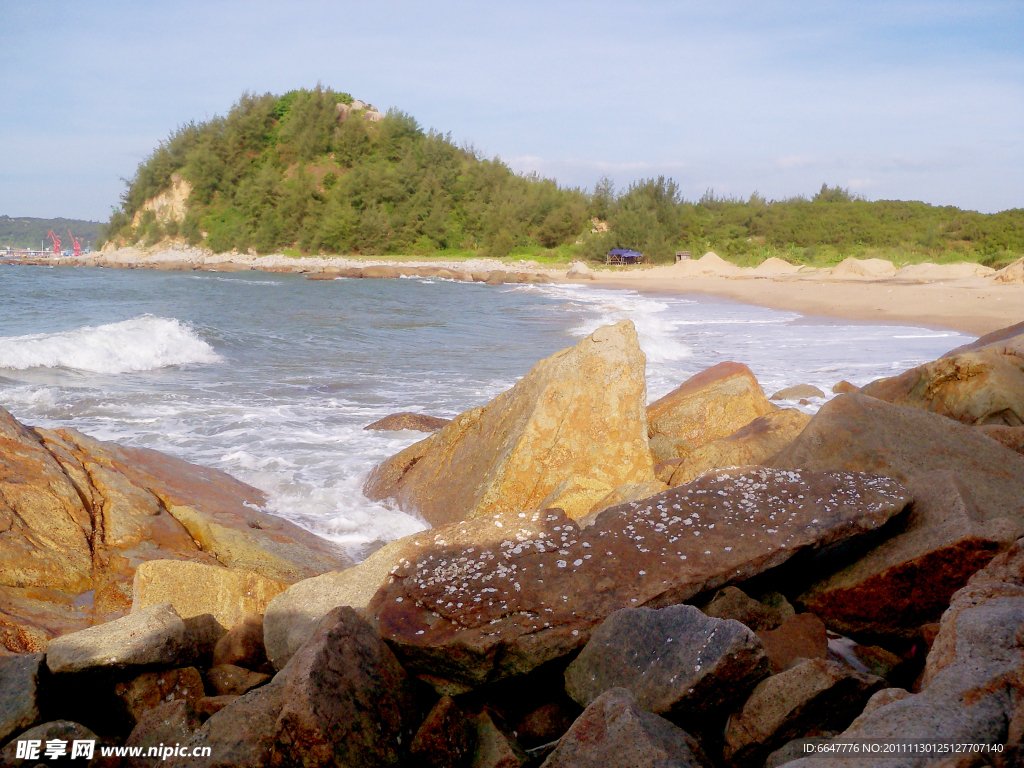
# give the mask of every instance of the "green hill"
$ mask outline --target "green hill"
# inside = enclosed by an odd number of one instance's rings
[[[1024,252],[1024,209],[989,215],[915,202],[861,200],[841,188],[824,185],[815,197],[768,201],[755,193],[748,200],[718,198],[710,191],[699,201],[685,201],[671,178],[645,179],[618,193],[606,178],[591,192],[566,188],[534,175],[516,175],[498,159],[484,158],[470,146],[456,146],[448,135],[423,130],[412,116],[393,109],[384,116],[345,94],[320,87],[277,95],[243,95],[226,116],[180,126],[138,167],[106,229],[110,239],[154,244],[165,236],[180,236],[218,252],[250,249],[263,253],[294,249],[308,253],[406,254],[457,253],[600,258],[611,247],[638,248],[654,261],[670,260],[674,251],[685,248],[696,255],[710,249],[741,263],[757,262],[770,255],[811,263],[834,261],[846,256],[882,256],[902,261],[971,259],[993,264],[1007,263]],[[142,204],[170,187],[174,173],[193,185],[183,221],[160,220]],[[609,223],[608,232],[592,232],[594,219]]]
[[[61,218],[47,219],[24,217],[15,218],[4,215],[0,217],[0,248],[8,247],[16,249],[39,249],[41,242],[45,240],[45,248],[52,249],[52,243],[46,236],[51,229],[62,242],[62,249],[71,248],[71,240],[68,236],[69,229],[85,248],[88,242],[94,244],[99,240],[101,223],[95,222]]]

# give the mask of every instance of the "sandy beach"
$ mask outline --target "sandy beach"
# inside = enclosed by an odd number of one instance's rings
[[[439,259],[315,257],[297,258],[283,255],[215,254],[196,248],[173,247],[148,251],[131,248],[60,259],[7,260],[3,262],[116,268],[195,269],[233,271],[248,269],[309,274],[387,265],[414,275],[418,271],[445,269],[477,281],[500,272],[506,282],[526,282],[525,276],[542,276],[546,281],[650,292],[713,295],[763,307],[852,320],[921,325],[982,335],[1024,320],[1024,259],[997,272],[976,264],[913,265],[897,270],[889,261],[848,259],[832,269],[799,268],[773,258],[754,268],[740,268],[710,253],[699,259],[663,266],[593,268],[576,262],[569,270],[552,268],[533,261],[504,261],[482,258],[459,261]]]

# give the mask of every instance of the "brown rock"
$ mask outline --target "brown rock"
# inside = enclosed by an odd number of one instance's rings
[[[728,763],[735,766],[762,765],[767,755],[793,739],[807,735],[812,730],[842,730],[861,712],[872,694],[884,687],[882,678],[855,672],[842,665],[820,659],[805,661],[760,683],[739,712],[730,717],[725,732],[723,754]]]
[[[272,598],[286,589],[288,584],[266,578],[255,572],[177,560],[151,560],[139,565],[134,576],[132,610],[136,611],[159,603],[170,602],[182,619],[210,613],[226,630],[235,626],[249,615],[263,613]]]
[[[695,739],[686,732],[664,719],[643,710],[626,689],[613,689],[595,700],[576,721],[543,764],[543,768],[579,768],[583,766],[600,766],[604,768],[709,768],[711,764]]]
[[[401,277],[401,271],[397,268],[389,266],[368,266],[361,268],[361,273],[363,278],[378,278],[393,279]]]
[[[579,707],[573,702],[566,700],[560,700],[546,703],[526,713],[514,722],[514,733],[525,748],[532,748],[552,742],[561,737],[571,726],[575,719],[580,713]]]
[[[520,768],[527,763],[527,755],[501,720],[492,713],[485,711],[476,717],[476,744],[471,765],[475,768]]]
[[[417,509],[433,526],[495,513],[535,509],[539,505],[560,506],[572,517],[584,516],[598,500],[620,485],[654,480],[646,433],[644,360],[632,323],[625,321],[615,326],[602,328],[575,346],[541,361],[517,385],[485,406],[463,413],[438,432],[394,456],[373,471],[363,491],[372,499],[394,498],[402,509]]]
[[[812,418],[796,409],[780,409],[757,418],[731,435],[695,448],[677,463],[667,483],[672,486],[689,483],[708,470],[726,467],[762,464],[792,443]]]
[[[786,400],[806,398],[824,398],[826,393],[814,386],[806,384],[800,384],[794,386],[782,389],[771,395],[770,400]]]
[[[587,515],[578,519],[578,523],[582,527],[590,524],[602,510],[633,501],[638,501],[652,497],[666,490],[668,485],[656,480],[639,483],[633,483],[621,486],[617,488],[595,503]]]
[[[474,752],[477,738],[476,729],[472,723],[450,697],[444,696],[435,704],[414,737],[410,749],[410,756],[415,763],[424,768],[460,768],[468,766]]]
[[[150,672],[144,673],[126,682],[120,682],[115,685],[114,692],[123,702],[132,722],[139,722],[146,712],[163,703],[180,700],[195,703],[205,695],[202,678],[194,666],[158,672]]]
[[[397,556],[391,578],[372,599],[367,614],[410,670],[471,686],[528,671],[581,647],[599,623],[619,608],[672,605],[779,565],[803,548],[822,548],[881,525],[908,504],[902,488],[890,480],[858,474],[822,474],[746,468],[711,474],[647,500],[605,510],[592,525],[582,530],[558,510],[479,517],[419,534]]]
[[[821,619],[811,613],[793,615],[774,630],[762,630],[757,633],[770,660],[772,672],[780,672],[791,667],[799,659],[826,659],[828,647],[827,629]]]
[[[147,752],[150,747],[173,747],[186,743],[201,726],[201,721],[190,700],[179,699],[160,704],[144,713],[125,742],[126,747],[143,747]],[[158,762],[151,758],[129,758],[121,762],[124,768],[148,768]]]
[[[955,357],[962,353],[975,351],[988,347],[999,349],[1008,349],[1019,353],[1024,346],[1024,321],[1014,325],[997,330],[985,335],[971,343],[954,349],[941,356],[945,358]]]
[[[1017,453],[1024,454],[1024,427],[1013,427],[1001,425],[982,425],[977,427],[979,431]]]
[[[647,413],[649,437],[662,434],[671,439],[685,439],[695,447],[726,437],[753,420],[774,410],[774,406],[769,403],[751,371],[744,365],[733,362],[723,362],[693,376],[676,389],[648,406]]]
[[[830,637],[828,641],[828,659],[846,664],[853,669],[887,679],[904,661],[901,657],[879,646],[868,646],[857,643],[849,638],[841,637]]]
[[[970,425],[993,424],[1012,426],[1024,426],[1024,356],[990,346],[978,350],[940,359],[913,369],[898,376],[873,382],[861,389],[861,393],[890,402],[934,412]]]
[[[240,698],[239,696],[227,695],[223,696],[205,696],[197,700],[194,705],[196,713],[200,718],[204,722],[212,716]]]
[[[448,424],[452,420],[416,413],[404,412],[389,415],[365,427],[364,430],[385,430],[389,431],[410,430],[426,432],[435,432]]]
[[[264,634],[263,615],[249,615],[230,629],[217,643],[214,649],[213,665],[231,664],[255,670],[263,666],[267,661],[263,638]]]
[[[241,696],[249,691],[266,683],[271,679],[270,675],[253,671],[230,664],[221,664],[213,667],[207,672],[205,677],[207,685],[218,696]]]
[[[847,394],[859,391],[859,388],[848,381],[842,380],[832,387],[832,392],[835,394]]]
[[[730,586],[719,590],[707,604],[700,608],[707,616],[723,619],[730,619],[740,622],[754,631],[774,629],[784,622],[782,614],[773,608],[749,597],[737,587]]]

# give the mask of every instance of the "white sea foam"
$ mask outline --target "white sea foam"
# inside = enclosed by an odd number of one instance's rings
[[[126,321],[98,326],[86,326],[63,332],[0,338],[0,369],[26,370],[33,368],[65,368],[93,373],[112,374],[143,371],[184,364],[218,362],[220,358],[211,346],[200,338],[193,329],[175,319],[143,315]]]

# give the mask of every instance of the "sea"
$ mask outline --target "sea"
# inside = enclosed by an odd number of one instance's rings
[[[307,281],[302,276],[254,272],[212,273],[0,265],[0,405],[25,424],[50,428],[73,427],[96,438],[157,450],[221,470],[267,492],[267,510],[344,546],[357,560],[382,543],[428,527],[421,518],[364,498],[360,489],[373,466],[423,437],[423,433],[367,431],[363,427],[388,414],[406,411],[449,417],[484,403],[510,387],[540,359],[572,345],[601,326],[631,319],[646,357],[649,401],[664,395],[692,375],[726,359],[747,364],[768,394],[800,382],[815,385],[831,397],[831,387],[843,378],[859,386],[924,363],[977,337],[951,331],[859,322],[768,309],[701,295],[642,293],[577,285],[489,285],[420,278]],[[824,401],[791,404],[813,413]]]

